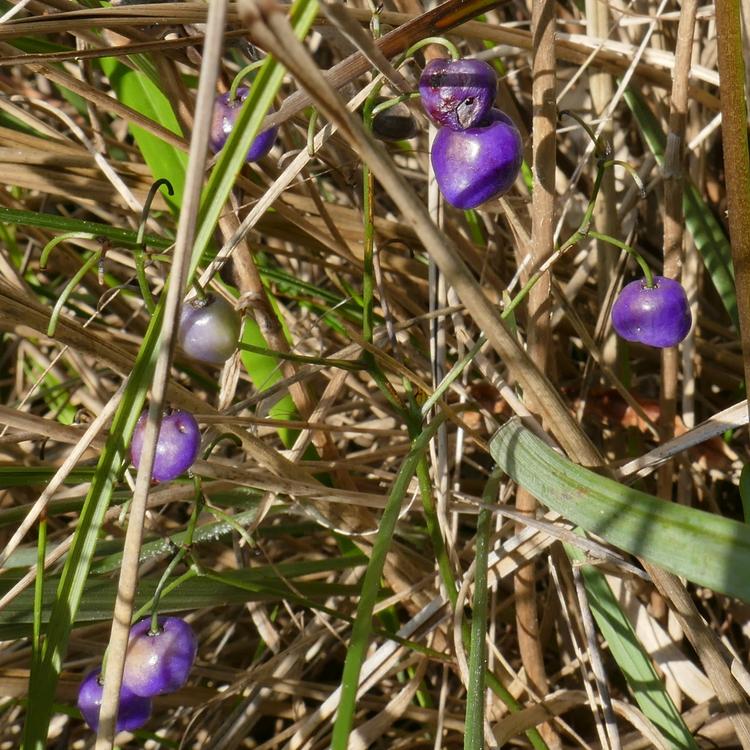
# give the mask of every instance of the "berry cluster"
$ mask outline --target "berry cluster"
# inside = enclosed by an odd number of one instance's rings
[[[158,630],[151,632],[151,618],[144,619],[131,628],[121,688],[119,708],[116,724],[116,731],[133,731],[143,726],[150,719],[153,697],[176,691],[186,683],[197,653],[197,641],[190,625],[180,618],[172,617],[158,617]],[[98,727],[103,688],[101,680],[101,668],[99,667],[86,675],[80,686],[77,704],[86,723],[95,731]]]
[[[497,89],[497,81],[493,68],[483,61],[470,59],[446,60],[439,59],[428,62],[419,80],[419,91],[425,112],[440,128],[433,142],[431,160],[436,180],[445,199],[452,205],[461,209],[471,209],[508,191],[519,173],[523,159],[523,146],[520,134],[513,122],[504,112],[493,107]]]

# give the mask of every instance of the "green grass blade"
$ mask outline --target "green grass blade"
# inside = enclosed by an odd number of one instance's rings
[[[258,72],[237,117],[234,128],[221,151],[202,194],[201,210],[194,244],[201,256],[210,247],[214,230],[231,192],[237,175],[243,166],[247,152],[258,132],[261,124],[281,85],[285,71],[274,58],[267,57]],[[296,0],[290,11],[292,24],[299,38],[304,37],[315,19],[318,8],[317,0]]]
[[[120,228],[91,221],[70,218],[47,213],[8,208],[0,205],[0,222],[13,225],[30,226],[49,229],[56,233],[89,233],[95,236],[105,237],[120,245],[137,246],[137,231]],[[154,235],[145,235],[145,243],[152,248],[165,249],[174,244],[172,240]]]
[[[591,610],[601,633],[606,640],[610,651],[626,679],[640,708],[674,747],[697,750],[697,745],[666,690],[649,657],[642,647],[630,622],[622,611],[605,578],[592,565],[584,565],[581,569]],[[581,550],[570,545],[565,545],[566,552],[574,563],[586,563],[586,556]]]
[[[575,464],[549,447],[513,417],[497,431],[490,444],[491,454],[504,471],[542,503],[578,525],[620,548],[691,581],[719,592],[750,601],[750,578],[746,575],[750,565],[750,527],[745,524],[713,514],[664,501],[635,489],[627,487]]]
[[[287,565],[267,566],[199,575],[183,583],[161,599],[159,609],[165,612],[188,611],[208,607],[220,607],[252,601],[280,602],[286,599],[298,600],[304,596],[318,607],[331,596],[352,596],[356,591],[354,587],[333,582],[296,580],[292,589],[283,582],[311,575],[353,569],[365,565],[366,559],[362,554],[314,561],[304,561]],[[84,594],[76,615],[75,624],[80,625],[111,620],[117,589],[117,579],[109,577],[88,577],[85,583]],[[35,615],[34,606],[35,589],[29,587],[0,611],[0,639],[27,637],[32,635]],[[40,621],[43,633],[48,624],[55,605],[59,581],[59,577],[46,580],[42,588],[42,603]],[[159,576],[140,580],[136,600],[136,609],[151,599],[159,582]],[[9,590],[19,580],[21,573],[0,576],[0,596]]]
[[[220,153],[203,192],[195,241],[196,255],[200,257],[209,255],[215,227],[229,197],[237,176],[244,164],[246,155],[259,130],[261,124],[281,85],[285,71],[272,57],[267,57],[258,72],[243,103],[232,131]],[[278,360],[242,351],[241,359],[248,375],[259,390],[269,387],[282,378]],[[318,4],[315,0],[296,0],[290,11],[292,23],[298,36],[304,38],[317,15]],[[249,319],[244,326],[243,343],[265,347],[265,342],[255,322]],[[287,418],[296,413],[291,397],[285,396],[270,412],[272,417]],[[280,430],[280,435],[287,445],[294,436],[287,430]],[[275,307],[273,297],[269,294],[271,305]]]
[[[483,507],[478,514],[477,521],[475,556],[474,595],[472,605],[471,640],[469,659],[469,678],[465,717],[464,750],[484,750],[484,711],[485,703],[486,639],[488,596],[488,562],[493,516],[491,509]],[[490,504],[496,501],[502,472],[495,468],[487,483],[483,495],[483,502]]]
[[[414,440],[410,451],[404,460],[393,484],[382,516],[369,563],[363,579],[357,610],[345,661],[341,685],[341,697],[333,729],[331,745],[332,750],[346,750],[353,722],[360,674],[373,625],[373,614],[380,588],[380,582],[387,554],[406,492],[419,463],[438,427],[445,420],[442,416],[437,418]]]
[[[721,226],[703,200],[698,190],[690,180],[686,178],[684,185],[683,209],[686,224],[725,308],[735,328],[739,331],[739,320],[735,288],[731,246]],[[658,121],[638,93],[628,88],[625,93],[625,99],[639,125],[645,140],[659,164],[663,165],[666,138]]]
[[[160,303],[152,318],[126,390],[113,420],[107,441],[99,459],[86,500],[80,514],[72,543],[57,588],[55,600],[49,618],[49,623],[40,663],[31,672],[29,686],[29,705],[24,728],[24,750],[42,750],[45,746],[55,690],[71,631],[82,600],[100,529],[116,483],[117,473],[137,420],[142,410],[154,366],[156,346],[161,330],[163,308]]]

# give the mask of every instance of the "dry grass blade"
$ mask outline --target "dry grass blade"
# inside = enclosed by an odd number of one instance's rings
[[[79,0],[10,0],[0,7],[0,636],[0,747],[94,747],[93,735],[75,705],[83,676],[107,659],[107,681],[99,747],[142,748],[154,744],[215,750],[337,748],[480,750],[502,744],[543,750],[749,747],[750,605],[741,566],[721,563],[749,555],[750,484],[746,357],[741,249],[746,118],[737,7],[645,0],[639,4],[396,0],[381,8],[368,1],[134,2],[88,7]],[[424,64],[446,54],[487,62],[496,73],[496,101],[521,133],[525,165],[508,192],[465,212],[446,201],[434,136],[415,91]],[[175,613],[197,634],[198,656],[184,688],[152,700],[152,717],[138,730],[113,736],[111,724],[133,600],[140,616]],[[686,343],[666,354],[610,334],[613,301],[637,271],[625,242],[657,273],[681,274],[695,322]],[[130,466],[130,438],[148,393],[154,407],[191,411],[199,424],[201,452],[189,471],[168,482],[150,483]],[[192,276],[242,314],[237,345],[225,365],[202,362],[171,342],[186,257]],[[207,121],[221,126],[216,99],[242,87],[249,95],[225,146],[204,160]],[[385,141],[369,115],[375,97],[390,97],[409,130],[405,140]],[[500,479],[491,436],[515,430],[515,414],[525,427],[506,470],[519,483]],[[269,153],[250,163],[246,158],[255,130],[280,125]],[[550,460],[541,467],[522,450],[530,429]],[[609,478],[619,512],[610,519],[597,488]],[[140,208],[164,177],[175,190],[159,189],[146,218]],[[593,148],[585,126],[608,140],[612,153]],[[453,154],[451,177],[473,179]],[[557,107],[580,119],[555,121]],[[640,553],[676,575],[641,563]],[[531,273],[538,284],[517,294]]]
[[[96,750],[107,750],[114,745],[122,680],[138,582],[138,565],[148,498],[162,413],[166,402],[171,362],[177,335],[177,322],[191,263],[203,180],[204,165],[208,147],[210,126],[226,15],[226,0],[215,0],[209,11],[206,45],[199,86],[195,124],[190,146],[190,158],[183,205],[178,226],[169,285],[164,306],[164,320],[150,394],[149,414],[133,497],[130,508],[117,596],[105,667],[99,726],[97,731]]]

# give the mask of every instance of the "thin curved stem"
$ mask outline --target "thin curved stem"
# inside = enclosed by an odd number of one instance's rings
[[[453,60],[459,59],[462,56],[455,44],[446,38],[438,36],[431,36],[423,39],[410,46],[402,56],[402,61],[411,57],[426,46],[436,44],[445,47]]]
[[[241,69],[235,76],[229,90],[229,101],[234,102],[237,98],[237,91],[242,82],[247,75],[254,70],[260,67],[266,60],[262,59],[249,64]]]
[[[91,255],[74,276],[70,280],[58,298],[53,308],[50,318],[47,330],[48,336],[53,337],[57,327],[58,320],[64,305],[76,287],[90,270],[97,266],[102,256],[101,251],[97,251]]]
[[[100,239],[95,234],[86,232],[68,232],[57,236],[48,242],[42,250],[39,262],[39,266],[42,270],[46,268],[52,250],[58,245],[67,240],[78,239],[96,240]]]
[[[633,247],[624,242],[605,234],[604,234],[592,230],[588,232],[590,237],[606,242],[627,252],[634,258],[641,268],[646,279],[648,288],[654,287],[654,278],[652,270],[641,254],[636,251]]]
[[[143,301],[149,314],[153,314],[156,305],[148,284],[145,271],[145,235],[146,225],[152,204],[160,187],[165,186],[170,197],[174,194],[173,185],[165,178],[160,178],[152,184],[143,206],[136,240],[137,245],[134,256],[137,280]]]

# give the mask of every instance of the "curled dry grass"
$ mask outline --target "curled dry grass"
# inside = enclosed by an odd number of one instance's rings
[[[747,746],[746,603],[666,575],[594,540],[578,542],[572,525],[495,475],[487,444],[498,426],[520,413],[576,460],[625,479],[639,471],[640,488],[669,500],[735,518],[744,515],[737,488],[747,441],[741,401],[744,363],[727,242],[713,6],[696,7],[693,30],[675,5],[452,4],[427,12],[417,0],[397,0],[381,12],[379,49],[392,61],[416,39],[444,32],[466,53],[494,61],[500,72],[499,104],[519,123],[528,156],[547,154],[535,196],[522,178],[508,195],[467,216],[439,203],[429,170],[427,122],[415,106],[419,136],[384,148],[373,143],[328,84],[356,111],[372,88],[376,62],[396,88],[403,83],[363,35],[373,16],[366,4],[334,11],[299,2],[297,28],[314,22],[305,44],[314,66],[271,7],[228,5],[226,22],[198,2],[89,8],[73,1],[0,5],[0,332],[1,341],[0,527],[3,571],[0,575],[0,747],[41,747],[49,717],[49,747],[91,747],[95,739],[72,709],[80,676],[109,649],[114,662],[125,628],[112,625],[116,590],[126,601],[138,575],[135,608],[147,602],[188,526],[196,494],[189,481],[148,488],[132,469],[116,473],[124,450],[111,424],[130,430],[146,393],[196,413],[211,451],[195,465],[205,500],[190,551],[200,572],[163,598],[163,609],[184,612],[200,637],[199,659],[187,688],[155,701],[154,718],[137,737],[119,737],[123,747],[476,747],[508,744],[559,747]],[[594,183],[593,147],[578,126],[550,121],[554,108],[573,110],[611,141],[615,158],[631,164],[647,189],[644,199],[623,167],[609,171],[597,204],[595,227],[635,246],[654,267],[682,274],[697,324],[676,357],[616,341],[608,327],[608,309],[620,284],[637,271],[612,246],[585,238],[552,265],[550,274],[504,326],[498,307],[580,222]],[[244,350],[221,371],[162,354],[155,368],[159,329],[168,331],[175,309],[149,313],[138,284],[136,231],[152,182],[167,177],[176,194],[157,193],[147,225],[146,282],[157,299],[179,260],[245,312]],[[221,90],[259,49],[272,52],[294,75],[264,67],[261,80],[282,131],[272,154],[237,175],[244,144],[218,160],[187,149],[204,137],[211,98],[196,91],[215,64]],[[105,249],[102,271],[94,265],[74,289],[53,334],[47,332],[52,308],[86,258]],[[372,169],[374,261],[367,255],[362,163]],[[39,528],[48,535],[43,607],[33,605]],[[419,409],[483,336],[488,340],[424,415]],[[50,239],[72,230],[89,232],[59,244],[43,267],[41,252]],[[312,104],[321,111],[312,155],[306,146]],[[555,41],[532,30],[554,11]],[[411,62],[399,71],[413,87],[420,66]],[[555,102],[540,85],[553,67]],[[719,415],[719,429],[689,430]],[[37,654],[40,642],[62,662]]]

